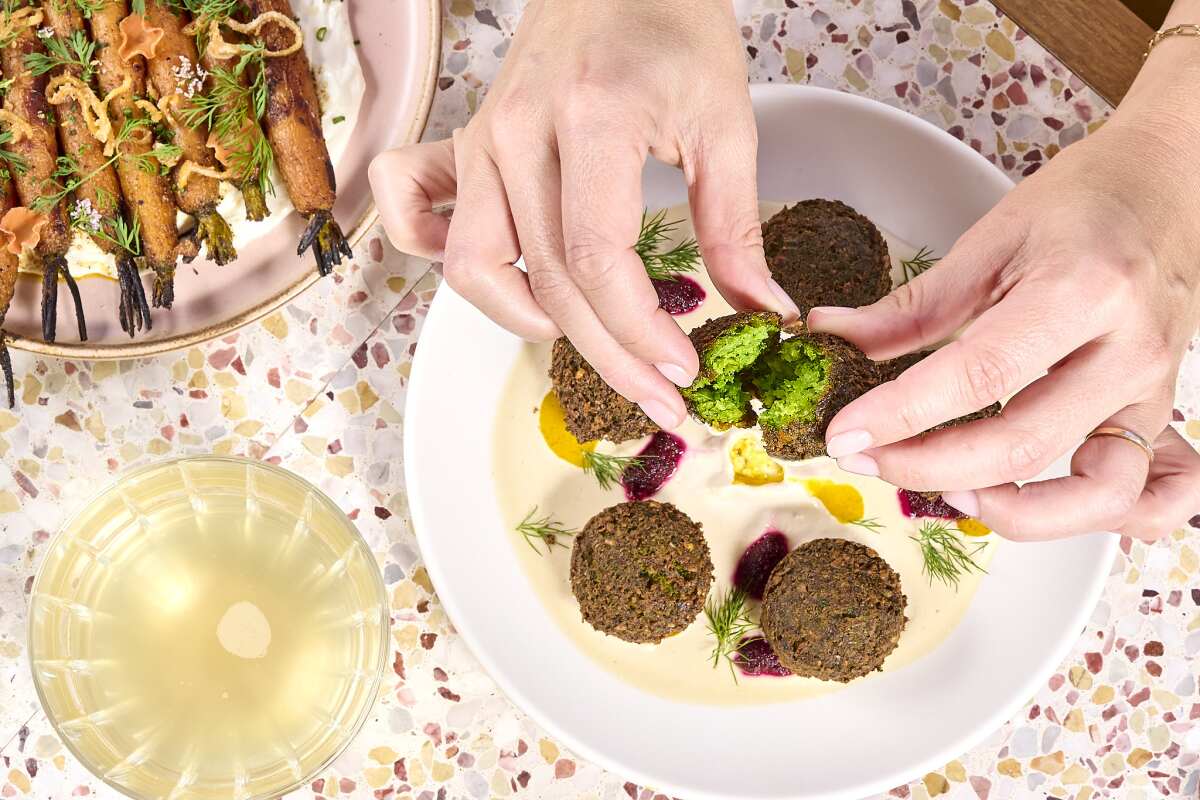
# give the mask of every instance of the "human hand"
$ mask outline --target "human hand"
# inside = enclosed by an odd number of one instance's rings
[[[687,414],[675,386],[689,386],[699,369],[696,352],[669,314],[659,309],[655,291],[635,250],[642,210],[641,173],[647,154],[683,169],[701,252],[717,290],[737,309],[771,309],[795,319],[797,308],[771,279],[763,257],[756,185],[756,137],[741,41],[728,0],[536,0],[528,5],[501,72],[477,115],[450,140],[412,146],[382,154],[371,165],[370,178],[388,236],[399,250],[443,260],[446,282],[500,325],[529,340],[547,340],[564,333],[609,384],[666,429],[680,424]],[[433,207],[457,200],[452,220],[434,213]],[[528,273],[513,266],[522,256]]]
[[[1162,536],[1200,510],[1200,457],[1169,425],[1178,366],[1200,312],[1200,275],[1195,254],[1200,251],[1200,202],[1186,174],[1168,167],[1184,154],[1166,155],[1152,125],[1115,122],[1064,152],[1013,191],[955,244],[942,262],[877,303],[861,309],[813,309],[808,326],[845,337],[879,360],[932,346],[967,325],[961,336],[890,382],[871,391],[842,410],[827,428],[827,450],[848,471],[878,475],[906,489],[946,491],[946,502],[1011,538],[1040,539],[1106,528],[1148,540]],[[1071,477],[1016,486],[1015,481],[1029,481],[1100,425],[1126,428],[1154,443],[1156,458],[1152,466],[1141,448],[1112,437],[1092,438],[1074,452]],[[1000,416],[917,436],[933,426],[987,406],[1014,393]]]

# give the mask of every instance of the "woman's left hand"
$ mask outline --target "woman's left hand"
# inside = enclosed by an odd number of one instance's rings
[[[1200,511],[1200,456],[1169,426],[1177,372],[1200,313],[1200,201],[1190,174],[1169,165],[1193,161],[1156,133],[1169,128],[1179,137],[1180,121],[1139,118],[1137,122],[1114,122],[1067,150],[1021,184],[959,240],[940,263],[875,304],[861,309],[813,309],[808,326],[852,340],[874,359],[885,359],[930,347],[967,325],[961,336],[901,375],[846,406],[828,426],[827,450],[848,471],[876,475],[905,488],[944,491],[947,502],[1011,538],[1040,539],[1094,530],[1114,530],[1145,539],[1158,538]],[[1134,444],[1111,437],[1093,437],[1074,452],[1071,477],[1026,484],[1100,425],[1129,429],[1155,445],[1155,461]],[[921,432],[1011,396],[1000,416],[918,436]]]

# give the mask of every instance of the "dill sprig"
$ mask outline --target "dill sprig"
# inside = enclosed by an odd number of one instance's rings
[[[90,19],[94,13],[103,8],[107,0],[74,0],[75,4],[85,19]]]
[[[14,136],[10,129],[5,129],[0,132],[0,161],[4,162],[3,172],[9,177],[13,174],[24,175],[28,168],[28,163],[24,157],[14,151],[8,149],[5,145],[10,144]]]
[[[150,121],[145,117],[126,119],[115,137],[116,148],[114,154],[86,176],[79,175],[80,163],[70,155],[61,156],[57,159],[52,181],[48,181],[52,190],[35,198],[30,205],[31,210],[41,213],[46,213],[63,201],[73,192],[124,156],[140,160],[140,155],[123,153],[121,145],[128,141],[137,131],[150,125]]]
[[[749,615],[746,605],[746,595],[739,588],[731,588],[722,596],[711,595],[706,602],[704,609],[709,633],[715,641],[711,655],[711,659],[714,669],[718,667],[723,658],[727,661],[736,684],[737,679],[733,658],[743,638],[757,627]]]
[[[545,546],[547,554],[551,552],[554,546],[567,547],[559,541],[559,537],[575,537],[579,532],[565,527],[550,516],[536,517],[538,509],[536,505],[515,528],[516,532],[520,533],[534,552],[540,555],[536,544],[540,542]]]
[[[189,106],[181,114],[188,127],[209,127],[230,152],[230,165],[237,174],[257,179],[263,195],[274,195],[274,189],[270,176],[274,161],[273,151],[258,122],[266,112],[267,92],[262,62],[264,50],[261,45],[243,45],[244,55],[232,69],[217,68],[210,71],[211,87],[207,93],[194,95]],[[251,63],[257,63],[250,85],[243,84],[242,75]]]
[[[586,450],[583,454],[583,462],[582,469],[594,477],[602,490],[607,490],[620,481],[625,470],[632,467],[644,466],[645,462],[658,456],[620,456],[598,453]]]
[[[914,256],[909,259],[900,260],[903,271],[905,283],[915,278],[936,264],[941,258],[932,256],[933,250],[927,247],[922,247]]]
[[[859,519],[851,521],[847,524],[860,527],[871,532],[877,532],[883,528],[883,524],[873,517],[869,518],[864,517]]]
[[[53,36],[42,40],[47,52],[35,52],[27,54],[24,59],[24,64],[33,76],[43,75],[61,67],[70,70],[76,68],[80,69],[80,77],[85,83],[90,81],[94,73],[97,63],[94,57],[96,46],[83,31],[76,31],[65,42]]]
[[[979,543],[969,550],[960,538],[943,522],[929,521],[923,524],[917,536],[909,537],[920,545],[923,559],[923,574],[927,575],[931,584],[936,579],[949,586],[957,587],[961,577],[973,571],[986,572],[974,559],[986,546],[986,542]]]
[[[633,247],[641,259],[650,278],[656,280],[674,280],[678,274],[696,271],[700,254],[697,241],[691,237],[666,250],[662,250],[681,221],[666,222],[666,210],[661,210],[651,216],[648,211],[644,211],[638,241]]]

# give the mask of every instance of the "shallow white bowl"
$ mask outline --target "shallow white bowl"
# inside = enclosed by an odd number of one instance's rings
[[[816,698],[760,706],[728,707],[690,705],[654,696],[622,681],[572,645],[529,585],[500,517],[492,477],[494,413],[519,344],[444,286],[433,303],[416,355],[407,409],[405,463],[413,522],[428,570],[449,615],[480,661],[515,703],[579,754],[628,778],[690,800],[701,798],[855,798],[888,789],[945,764],[999,727],[1031,697],[1075,642],[1098,598],[1115,552],[1116,536],[1100,534],[1043,544],[1003,544],[963,621],[936,651],[907,667],[859,681],[840,691]],[[816,197],[843,199],[901,238],[943,252],[1012,187],[1010,181],[974,151],[941,130],[887,105],[835,92],[796,86],[757,86],[752,91],[760,136],[758,179],[761,199],[784,201]],[[687,200],[680,173],[652,162],[643,174],[647,207],[668,207]]]

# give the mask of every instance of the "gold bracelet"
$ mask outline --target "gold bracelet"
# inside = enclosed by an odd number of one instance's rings
[[[1164,40],[1173,36],[1200,37],[1200,25],[1196,24],[1180,24],[1157,32],[1150,40],[1143,56],[1143,60],[1147,59],[1154,48]]]

